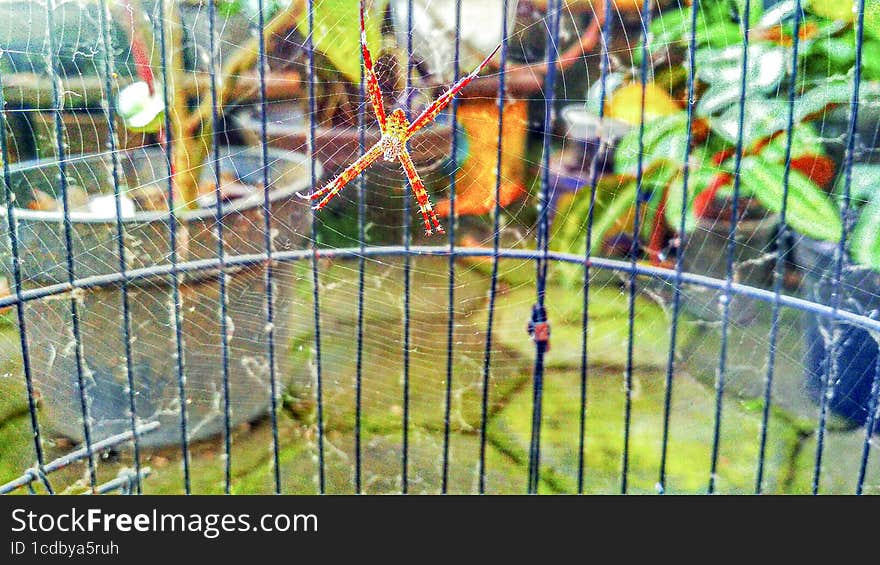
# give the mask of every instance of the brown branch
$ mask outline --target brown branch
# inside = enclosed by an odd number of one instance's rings
[[[3,85],[3,93],[9,108],[29,108],[50,110],[54,108],[51,95],[51,81],[42,74],[19,72],[4,76]],[[81,110],[100,109],[104,96],[105,79],[101,76],[71,76],[62,78],[62,90],[65,94],[64,99],[65,108],[71,110]],[[302,78],[297,71],[272,72],[266,76],[267,100],[287,100],[298,96],[301,92]],[[258,99],[259,79],[256,72],[252,71],[239,77],[237,84],[232,92],[231,99],[241,103],[253,102]],[[192,96],[209,89],[209,79],[205,72],[187,72],[182,79],[183,89],[187,96]],[[112,87],[116,92],[138,79],[120,77],[113,80]]]
[[[575,43],[559,55],[555,65],[559,71],[565,71],[588,54],[593,53],[602,39],[602,27],[605,21],[605,0],[580,1],[570,0],[566,3],[569,9],[579,8],[591,10],[595,13],[587,28]],[[543,86],[547,67],[544,61],[533,64],[511,65],[507,67],[505,74],[508,95],[515,97],[527,97],[539,92]],[[463,98],[493,97],[497,95],[498,83],[497,77],[493,80],[488,77],[473,83],[461,93]],[[619,16],[624,14],[637,12],[642,0],[613,0],[613,4]]]
[[[213,144],[213,120],[215,113],[219,118],[223,115],[241,77],[257,63],[259,55],[259,38],[253,38],[238,48],[223,66],[215,80],[217,106],[215,106],[211,96],[204,97],[192,113],[183,114],[178,125],[179,131],[175,131],[175,138],[185,143],[178,142],[175,147],[175,155],[180,148],[179,165],[185,165],[186,169],[176,168],[177,176],[182,172],[188,173],[180,178],[180,193],[184,196],[184,200],[193,208],[199,191],[198,183],[201,169]],[[263,32],[266,53],[270,52],[277,38],[282,36],[296,25],[296,21],[303,7],[303,0],[294,0],[265,26]],[[185,106],[186,97],[182,96]]]
[[[543,62],[532,64],[510,65],[505,69],[505,78],[507,94],[516,98],[530,96],[540,91],[543,86],[547,67],[547,63]],[[600,11],[600,15],[591,21],[588,27],[576,43],[564,51],[556,61],[557,70],[565,71],[589,53],[593,52],[602,37],[600,29],[604,20],[604,16]],[[462,98],[489,98],[497,96],[499,78],[486,77],[480,80],[475,81],[462,92]]]
[[[184,32],[180,14],[173,0],[161,0],[164,4],[165,21],[159,24],[164,26],[167,69],[165,69],[165,78],[170,96],[168,112],[170,127],[172,172],[175,195],[179,202],[191,208],[196,206],[199,173],[203,159],[193,159],[193,140],[187,133],[184,125],[189,116],[188,99],[184,86],[183,38]]]

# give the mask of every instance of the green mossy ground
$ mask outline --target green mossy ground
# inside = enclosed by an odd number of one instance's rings
[[[534,346],[525,330],[535,296],[528,265],[507,260],[501,264],[493,325],[487,409],[486,492],[521,493],[526,491],[532,411]],[[363,347],[362,490],[369,493],[400,492],[402,479],[403,359],[402,351],[403,273],[401,262],[367,262]],[[412,263],[409,399],[408,492],[439,493],[443,473],[444,413],[447,384],[447,260],[421,257]],[[608,276],[591,289],[583,479],[585,493],[612,493],[620,491],[624,441],[625,375],[628,322],[628,292]],[[322,367],[324,403],[324,481],[326,493],[354,492],[357,262],[338,262],[321,264]],[[674,493],[703,493],[708,486],[715,420],[715,385],[720,330],[717,323],[697,320],[685,313],[679,326],[676,369],[672,387],[665,490]],[[553,329],[544,383],[539,491],[547,493],[577,493],[580,461],[578,447],[581,418],[581,292],[553,284],[547,290],[547,308]],[[449,492],[471,493],[478,491],[483,372],[490,282],[485,264],[460,263],[456,274],[449,477]],[[747,493],[755,490],[767,349],[768,313],[760,308],[753,322],[731,324],[716,483],[718,493]],[[643,292],[636,299],[627,480],[629,493],[656,493],[660,468],[670,319],[669,308]],[[803,392],[797,316],[784,312],[768,433],[763,485],[765,492],[803,493],[811,490],[815,457],[815,406]],[[310,272],[301,271],[288,354],[295,360],[293,382],[278,413],[280,477],[283,493],[311,493],[319,490],[316,412],[314,400],[315,353]],[[16,477],[36,461],[15,329],[6,325],[0,335],[0,484]],[[231,450],[232,492],[239,493],[273,492],[273,441],[269,417],[235,428]],[[826,433],[821,492],[854,492],[865,432],[836,426]],[[190,480],[193,493],[222,493],[224,488],[223,442],[219,438],[190,446]],[[179,447],[142,451],[141,464],[152,472],[142,483],[146,493],[175,493],[183,490],[183,467]],[[87,465],[80,463],[51,475],[56,489],[79,492],[88,484]],[[129,449],[97,457],[98,479],[105,482],[133,464]],[[43,429],[47,460],[71,450],[69,443]],[[880,491],[880,467],[873,453],[865,488],[867,493]]]

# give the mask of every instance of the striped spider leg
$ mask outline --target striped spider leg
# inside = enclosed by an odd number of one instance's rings
[[[477,68],[468,75],[462,78],[424,110],[412,123],[407,123],[404,118],[406,129],[402,136],[403,140],[399,158],[413,190],[422,214],[426,232],[429,237],[432,233],[432,224],[438,233],[445,233],[433,209],[429,196],[406,147],[406,142],[419,130],[430,123],[449,105],[456,95],[476,77],[500,49],[500,44]]]
[[[326,206],[345,186],[379,158],[383,154],[384,150],[381,141],[375,144],[363,155],[359,159],[349,166],[333,180],[322,188],[310,194],[307,198],[312,200],[321,199],[312,209],[319,210]]]
[[[432,224],[437,233],[443,234],[445,232],[438,219],[430,201],[430,199],[424,184],[419,175],[408,151],[405,150],[401,152],[399,159],[403,167],[409,181],[423,217],[426,235],[432,235]]]
[[[434,120],[439,114],[444,109],[448,106],[457,94],[479,75],[479,74],[496,54],[501,47],[500,43],[481,63],[480,65],[469,74],[463,77],[447,91],[439,97],[427,108],[408,126],[406,133],[407,140],[415,133]]]
[[[366,40],[363,7],[361,6],[360,20],[361,28],[361,41],[367,90],[381,133],[381,139],[356,161],[321,189],[314,192],[306,198],[313,200],[321,199],[313,209],[318,210],[324,207],[348,184],[381,156],[387,161],[392,162],[396,160],[400,162],[416,197],[425,227],[426,235],[430,236],[434,232],[445,233],[434,211],[424,184],[417,171],[407,148],[407,142],[416,132],[433,121],[464,87],[477,77],[481,71],[498,51],[500,45],[472,72],[461,79],[423,111],[412,123],[408,121],[402,109],[397,109],[389,115],[385,114],[383,98]]]

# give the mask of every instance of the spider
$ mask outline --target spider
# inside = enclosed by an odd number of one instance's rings
[[[458,93],[474,79],[500,49],[500,45],[472,72],[461,79],[439,97],[412,122],[408,121],[403,110],[399,108],[386,116],[382,94],[374,71],[372,58],[367,47],[363,7],[360,9],[361,42],[368,93],[381,133],[381,139],[335,178],[322,188],[305,197],[312,201],[320,199],[314,210],[322,209],[351,181],[382,156],[388,162],[399,160],[409,181],[423,217],[426,235],[432,235],[432,228],[438,233],[445,233],[432,206],[426,188],[417,171],[407,148],[407,142],[413,134],[433,121]]]

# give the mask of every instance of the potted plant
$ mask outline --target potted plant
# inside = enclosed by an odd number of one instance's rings
[[[831,188],[829,182],[837,172],[837,181],[833,192],[837,202],[841,202],[845,172],[842,168],[850,119],[849,105],[854,91],[852,72],[856,57],[853,2],[803,1],[805,9],[799,30],[798,77],[791,159],[787,221],[794,232],[793,261],[804,274],[801,290],[807,299],[829,305],[837,301],[841,307],[874,318],[880,310],[880,203],[875,194],[880,178],[877,125],[880,120],[880,60],[869,55],[880,51],[880,11],[874,3],[865,8],[859,109],[848,218],[850,235],[844,252],[840,283],[835,282],[842,209],[829,216],[826,198],[820,198],[804,177],[823,190]],[[878,355],[877,340],[865,330],[808,312],[805,316],[805,372],[807,387],[817,401],[826,393],[825,379],[832,373],[835,383],[827,406],[857,425],[865,423]],[[698,45],[704,54],[697,64],[698,77],[710,84],[700,97],[696,113],[710,113],[739,97],[737,92],[724,86],[723,75],[732,73],[723,54],[742,50],[735,27],[725,14],[731,14],[729,4],[709,3],[699,15]],[[756,61],[753,91],[772,87],[777,92],[788,92],[787,71],[776,81],[775,51],[790,62],[795,2],[782,2],[763,13],[760,3],[753,3],[753,45],[748,56]],[[759,143],[764,145],[756,160],[750,155],[743,160],[742,184],[746,194],[779,193],[766,203],[768,208],[781,201],[780,157],[784,158],[786,135],[777,133]],[[655,54],[657,61],[678,61],[690,34],[684,10],[666,12],[656,26],[658,44],[671,46],[666,54]],[[781,130],[788,115],[788,100],[764,100],[754,104],[754,98],[746,100],[746,127],[768,132]],[[804,197],[824,213],[810,222],[801,221]],[[680,215],[679,206],[668,220]],[[838,349],[831,357],[832,340]]]
[[[121,225],[127,270],[160,267],[154,276],[83,289],[75,297],[79,305],[79,334],[93,441],[129,429],[129,408],[120,294],[125,283],[131,317],[130,365],[137,419],[162,421],[162,430],[143,439],[146,445],[178,444],[181,418],[177,384],[174,324],[167,323],[176,293],[166,268],[171,250],[169,225],[174,222],[178,262],[217,258],[217,231],[222,225],[226,255],[265,253],[265,195],[272,221],[271,241],[274,249],[293,249],[300,245],[308,224],[308,208],[294,193],[311,189],[308,159],[300,154],[271,151],[265,172],[259,148],[219,148],[219,179],[204,161],[213,146],[211,97],[192,99],[184,86],[180,19],[171,1],[165,0],[169,102],[177,110],[171,113],[173,211],[167,199],[169,180],[164,150],[156,146],[125,152],[70,156],[63,161],[69,222],[65,222],[57,179],[62,164],[55,158],[11,166],[10,187],[14,194],[24,284],[29,287],[68,282],[67,257],[71,253],[75,277],[114,276],[120,268],[117,222]],[[282,393],[282,387],[271,390],[266,360],[265,262],[254,265],[180,273],[179,306],[190,440],[206,437],[224,429],[223,378],[219,365],[222,329],[226,328],[231,372],[229,398],[233,425],[264,413],[273,395]],[[29,335],[36,385],[45,399],[45,416],[55,430],[79,441],[83,438],[78,377],[67,301],[47,300],[28,304],[33,314]],[[164,105],[156,103],[159,84],[119,96],[119,113],[128,125],[147,131],[164,123]],[[257,41],[255,37],[234,50],[226,50],[217,85],[221,115],[231,101],[238,78],[256,62]],[[304,3],[292,2],[266,23],[265,42],[270,47],[293,26]],[[288,267],[276,266],[276,314],[281,321],[290,313],[296,282]],[[227,319],[221,320],[217,279],[225,276],[227,291]],[[286,354],[278,354],[278,371],[282,384],[292,375]],[[288,323],[273,328],[278,344],[288,342]],[[10,270],[8,236],[0,238],[5,270]],[[152,44],[149,25],[139,29],[144,46]],[[101,57],[113,48],[106,34],[102,36]],[[107,92],[109,108],[114,108],[116,97]],[[272,189],[264,194],[264,172]],[[109,14],[101,13],[103,30]],[[102,71],[112,76],[112,63]],[[68,228],[72,247],[65,245]]]
[[[727,275],[727,251],[733,218],[734,173],[740,173],[734,248],[735,281],[760,286],[769,283],[776,246],[777,213],[781,210],[787,125],[791,51],[786,28],[779,23],[785,14],[757,11],[757,20],[752,30],[746,72],[746,99],[740,136],[740,102],[742,71],[742,39],[731,2],[705,2],[698,16],[694,117],[688,166],[688,203],[683,202],[683,173],[688,123],[685,110],[667,111],[670,102],[685,100],[687,71],[682,50],[689,40],[690,15],[687,9],[664,11],[654,20],[650,45],[658,46],[649,52],[654,79],[645,84],[645,124],[640,156],[640,127],[633,127],[617,146],[614,168],[618,181],[612,204],[595,217],[592,253],[598,252],[622,217],[632,212],[637,194],[636,177],[641,164],[643,205],[638,247],[643,258],[657,264],[668,263],[672,252],[683,253],[684,269],[724,279]],[[825,191],[833,177],[835,162],[825,154],[814,120],[830,105],[838,102],[843,92],[815,77],[800,77],[793,132],[787,222],[793,229],[822,239],[833,238],[841,226],[836,209]],[[718,292],[690,293],[686,302],[697,315],[715,315]],[[609,104],[620,104],[619,93],[634,99],[633,112],[640,120],[642,95],[640,81],[634,80],[611,94]],[[740,169],[736,170],[736,149],[741,139],[743,151]],[[683,203],[686,234],[679,235]]]
[[[839,282],[835,279],[839,244],[833,241],[816,239],[804,236],[800,237],[795,248],[795,261],[804,272],[802,291],[806,299],[832,306],[837,300],[841,308],[874,318],[880,316],[880,210],[877,187],[880,182],[880,151],[863,149],[859,152],[852,169],[849,215],[851,230],[844,253]],[[876,337],[866,330],[816,314],[806,314],[804,318],[805,330],[805,372],[807,387],[817,401],[826,391],[826,379],[830,373],[835,378],[833,395],[827,402],[831,410],[858,425],[864,424],[868,416],[872,386],[878,364],[878,347]],[[842,199],[845,179],[842,171],[835,188],[836,195]]]

